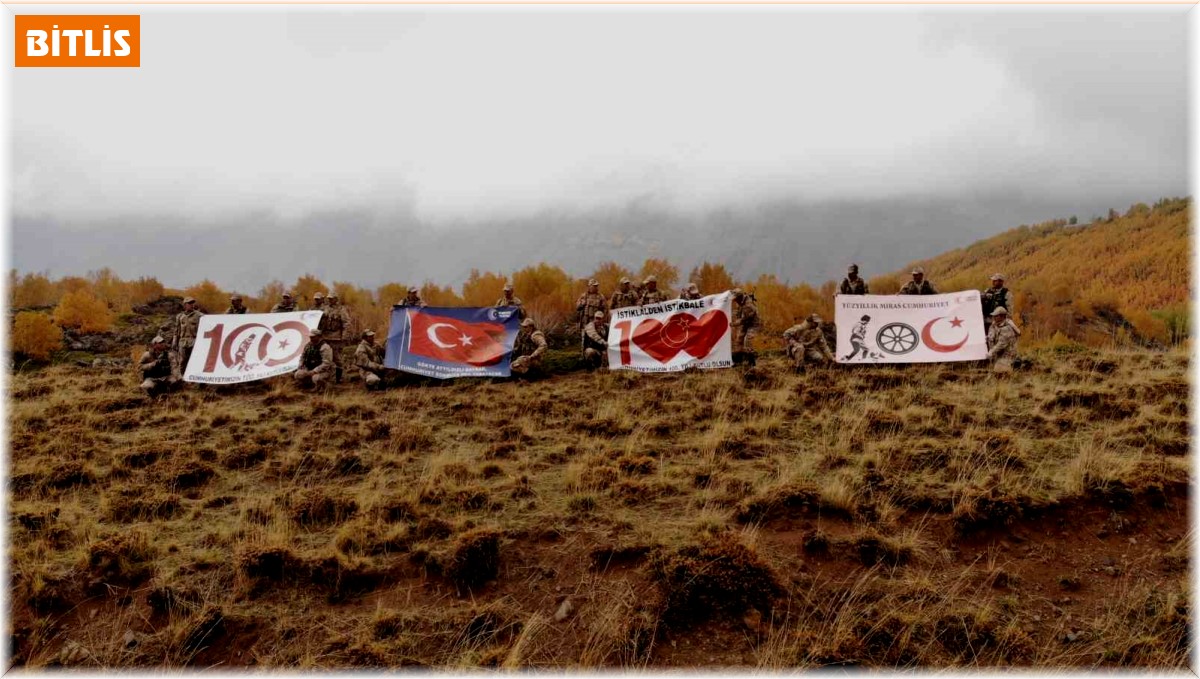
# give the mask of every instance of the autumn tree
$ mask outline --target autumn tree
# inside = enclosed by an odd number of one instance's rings
[[[679,279],[679,271],[677,267],[664,259],[654,258],[647,258],[639,271],[640,280],[644,281],[648,277],[652,275],[656,277],[659,290],[674,291]],[[611,293],[611,290],[605,291]]]
[[[463,305],[462,299],[454,291],[450,286],[441,287],[431,281],[427,280],[422,284],[420,293],[423,300],[430,306],[450,307]],[[502,293],[497,293],[496,298],[498,299]]]
[[[64,294],[54,312],[54,320],[59,327],[72,329],[85,334],[107,332],[112,328],[113,315],[105,302],[88,290],[84,289]]]
[[[48,314],[36,312],[21,312],[16,315],[12,338],[12,351],[31,360],[47,361],[54,352],[62,347],[62,333]]]
[[[491,306],[503,293],[503,287],[506,280],[501,274],[490,272],[481,273],[478,269],[472,269],[467,280],[463,283],[461,297],[465,306]],[[528,303],[529,292],[519,288],[516,294]]]
[[[623,277],[628,278],[632,281],[635,277],[633,273],[624,267],[612,261],[608,261],[600,264],[589,277],[598,281],[602,293],[608,296],[619,287],[619,282]]]
[[[256,298],[252,301],[246,300],[247,305],[250,307],[251,312],[258,313],[267,313],[277,303],[281,301],[282,295],[286,290],[284,283],[276,279],[269,282],[261,288]]]
[[[205,313],[221,313],[228,305],[230,296],[211,281],[206,279],[201,282],[184,289],[184,295],[195,298],[200,309]]]
[[[327,293],[330,288],[313,275],[306,273],[297,279],[291,290],[293,297],[299,308],[311,308],[313,297],[317,292]]]
[[[27,273],[19,278],[13,269],[10,274],[10,284],[11,306],[15,308],[41,307],[50,306],[57,302],[60,293],[57,287],[44,273]]]
[[[733,279],[726,269],[723,264],[714,264],[706,261],[693,269],[688,277],[690,282],[695,282],[703,295],[715,294],[729,290],[736,287]]]
[[[399,283],[391,282],[378,287],[376,291],[376,300],[382,306],[389,308],[403,300],[407,295],[407,286]]]
[[[516,294],[522,299],[526,310],[544,330],[549,330],[574,318],[575,306],[574,301],[573,278],[560,268],[544,263],[519,270],[513,274],[513,283]]]

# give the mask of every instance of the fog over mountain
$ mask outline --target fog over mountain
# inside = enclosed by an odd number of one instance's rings
[[[1186,7],[883,8],[413,8],[144,9],[143,66],[138,69],[17,69],[13,75],[13,267],[78,275],[107,265],[123,276],[153,275],[172,287],[208,279],[250,293],[274,277],[289,282],[304,272],[370,286],[389,281],[459,284],[472,268],[507,271],[544,260],[582,277],[605,259],[636,267],[648,256],[666,257],[686,270],[702,259],[723,262],[740,278],[766,273],[815,284],[841,275],[853,259],[869,276],[1023,223],[1076,215],[1082,220],[1140,201],[1187,194]]]

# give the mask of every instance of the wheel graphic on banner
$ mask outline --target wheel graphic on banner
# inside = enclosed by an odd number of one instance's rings
[[[904,323],[895,322],[884,325],[878,332],[876,339],[877,345],[883,350],[894,355],[900,355],[908,353],[915,349],[918,343],[918,334],[914,328]]]

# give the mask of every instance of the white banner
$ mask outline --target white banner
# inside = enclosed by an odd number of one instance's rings
[[[611,315],[608,339],[609,369],[645,372],[674,372],[693,367],[705,369],[731,367],[732,330],[730,324],[732,316],[732,294],[727,292],[694,300],[679,299],[638,307],[630,307],[614,310]]]
[[[185,370],[184,380],[190,382],[225,384],[248,382],[292,372],[297,369],[311,330],[316,328],[323,312],[314,310],[299,312],[236,315],[205,315],[200,318],[195,346]]]
[[[839,363],[913,363],[944,362],[986,359],[988,354],[979,291],[970,291],[933,295],[837,295],[835,303],[835,322],[837,330],[836,358]]]

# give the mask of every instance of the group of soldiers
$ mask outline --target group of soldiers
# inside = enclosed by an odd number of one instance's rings
[[[607,297],[600,292],[598,280],[592,279],[576,304],[582,358],[589,368],[600,368],[607,362],[609,329],[607,319],[614,310],[677,299],[694,300],[703,296],[696,283],[689,283],[675,296],[658,287],[656,276],[649,276],[636,287],[627,276],[620,279],[618,289]],[[343,380],[343,354],[350,341],[353,324],[348,307],[342,304],[337,293],[317,293],[313,297],[312,310],[323,311],[318,327],[312,331],[293,379],[304,388],[320,389]],[[183,299],[183,311],[176,316],[167,337],[161,331],[138,362],[142,389],[151,397],[177,386],[194,348],[202,311],[193,297]],[[1002,274],[995,274],[981,296],[990,358],[998,371],[1011,370],[1020,332],[1009,318],[1011,296]],[[530,316],[509,282],[494,306],[514,308],[520,322],[509,366],[514,375],[525,375],[539,366],[548,346],[544,333]],[[819,314],[814,313],[782,333],[786,354],[798,371],[811,365],[835,363]],[[734,355],[752,366],[757,358],[752,343],[762,325],[754,295],[740,288],[732,290],[734,309],[732,322]],[[383,365],[383,355],[372,329],[362,330],[352,363],[368,390],[383,388],[393,373]],[[912,270],[912,279],[899,290],[900,295],[930,295],[938,292],[919,266]],[[853,263],[838,289],[842,295],[867,295],[870,289]],[[869,353],[863,342],[865,320],[851,332],[852,355]],[[291,292],[284,292],[271,313],[300,311]],[[414,285],[396,307],[426,307]],[[241,296],[234,293],[224,314],[244,314],[248,312]]]

